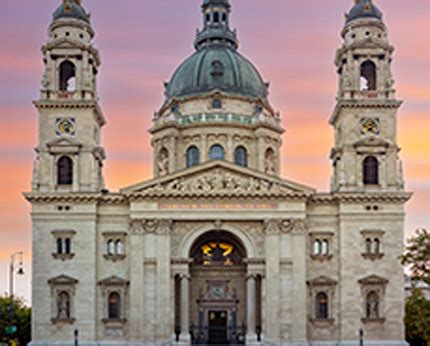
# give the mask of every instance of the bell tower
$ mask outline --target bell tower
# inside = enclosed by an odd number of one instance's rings
[[[97,73],[100,66],[100,58],[98,50],[94,48],[92,41],[95,34],[90,23],[90,16],[83,7],[80,0],[64,0],[53,14],[53,20],[48,30],[48,42],[42,47],[44,67],[44,71],[41,87],[40,98],[34,103],[39,113],[39,140],[36,150],[37,155],[34,165],[32,188],[34,192],[98,192],[104,187],[102,169],[105,155],[100,138],[101,130],[105,123],[105,119],[98,103],[96,84]]]
[[[331,154],[333,165],[332,192],[403,191],[403,176],[401,164],[398,154],[400,150],[397,143],[397,112],[402,102],[396,99],[391,65],[394,48],[388,40],[387,29],[382,19],[382,14],[371,0],[355,0],[354,6],[346,17],[346,23],[341,34],[344,43],[337,52],[335,62],[339,76],[339,89],[336,106],[330,122],[335,131],[335,144]]]

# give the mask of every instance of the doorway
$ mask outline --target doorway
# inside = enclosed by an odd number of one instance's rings
[[[208,311],[208,323],[209,321],[208,330],[208,344],[213,345],[229,345],[228,336],[228,313],[226,310],[216,311],[210,310],[212,311]]]

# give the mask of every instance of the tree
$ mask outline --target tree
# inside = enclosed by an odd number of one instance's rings
[[[430,346],[430,300],[427,300],[421,290],[414,288],[411,296],[406,301],[406,313],[405,317],[406,337],[411,346]]]
[[[404,255],[401,258],[401,263],[406,266],[408,266],[411,272],[411,277],[413,281],[417,282],[421,281],[426,283],[426,284],[430,285],[430,233],[424,229],[420,229],[408,240]]]
[[[31,340],[31,308],[27,307],[21,299],[6,297],[0,297],[0,343],[3,342],[7,343],[14,339],[18,339],[20,345],[27,345]],[[11,326],[17,326],[17,331],[13,336],[6,334],[6,327]]]

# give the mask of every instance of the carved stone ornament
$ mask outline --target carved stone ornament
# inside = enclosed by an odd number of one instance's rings
[[[294,220],[294,224],[292,228],[292,233],[295,234],[306,234],[308,230],[308,224],[306,220],[304,219],[296,219],[298,220]]]
[[[273,234],[288,233],[292,230],[293,226],[294,225],[292,220],[291,220],[270,219],[264,221],[264,230],[266,234]]]
[[[131,234],[140,234],[151,233],[164,234],[168,234],[172,231],[173,222],[171,219],[165,220],[147,219],[145,220],[132,220],[130,223],[130,230]]]
[[[314,191],[297,186],[289,186],[289,183],[275,178],[268,178],[261,176],[246,175],[242,173],[232,172],[226,169],[218,167],[214,167],[210,170],[201,172],[197,174],[185,176],[180,176],[148,186],[142,186],[142,188],[128,191],[132,196],[139,197],[212,197],[216,196],[225,197],[233,196],[240,197],[250,197],[254,196],[259,197],[280,197],[289,196],[295,198],[307,198]]]
[[[131,219],[129,228],[131,234],[144,234],[144,229],[143,224],[141,220],[132,220]]]
[[[160,220],[156,222],[158,222],[158,226],[156,230],[156,233],[159,234],[170,234],[170,233],[172,229],[173,223],[174,222],[170,219],[166,220]]]

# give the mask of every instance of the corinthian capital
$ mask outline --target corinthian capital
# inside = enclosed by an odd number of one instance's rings
[[[144,230],[143,225],[141,220],[131,220],[129,224],[129,230],[130,234],[143,234],[144,232]]]
[[[170,234],[170,233],[173,228],[173,221],[170,219],[166,220],[158,220],[157,223],[158,223],[156,231],[157,234]]]
[[[291,220],[277,219],[266,219],[264,222],[264,230],[266,234],[273,234],[288,233],[292,230],[293,226],[293,222]]]
[[[292,233],[295,234],[307,234],[308,228],[308,224],[307,220],[303,219],[298,219],[293,221]]]

